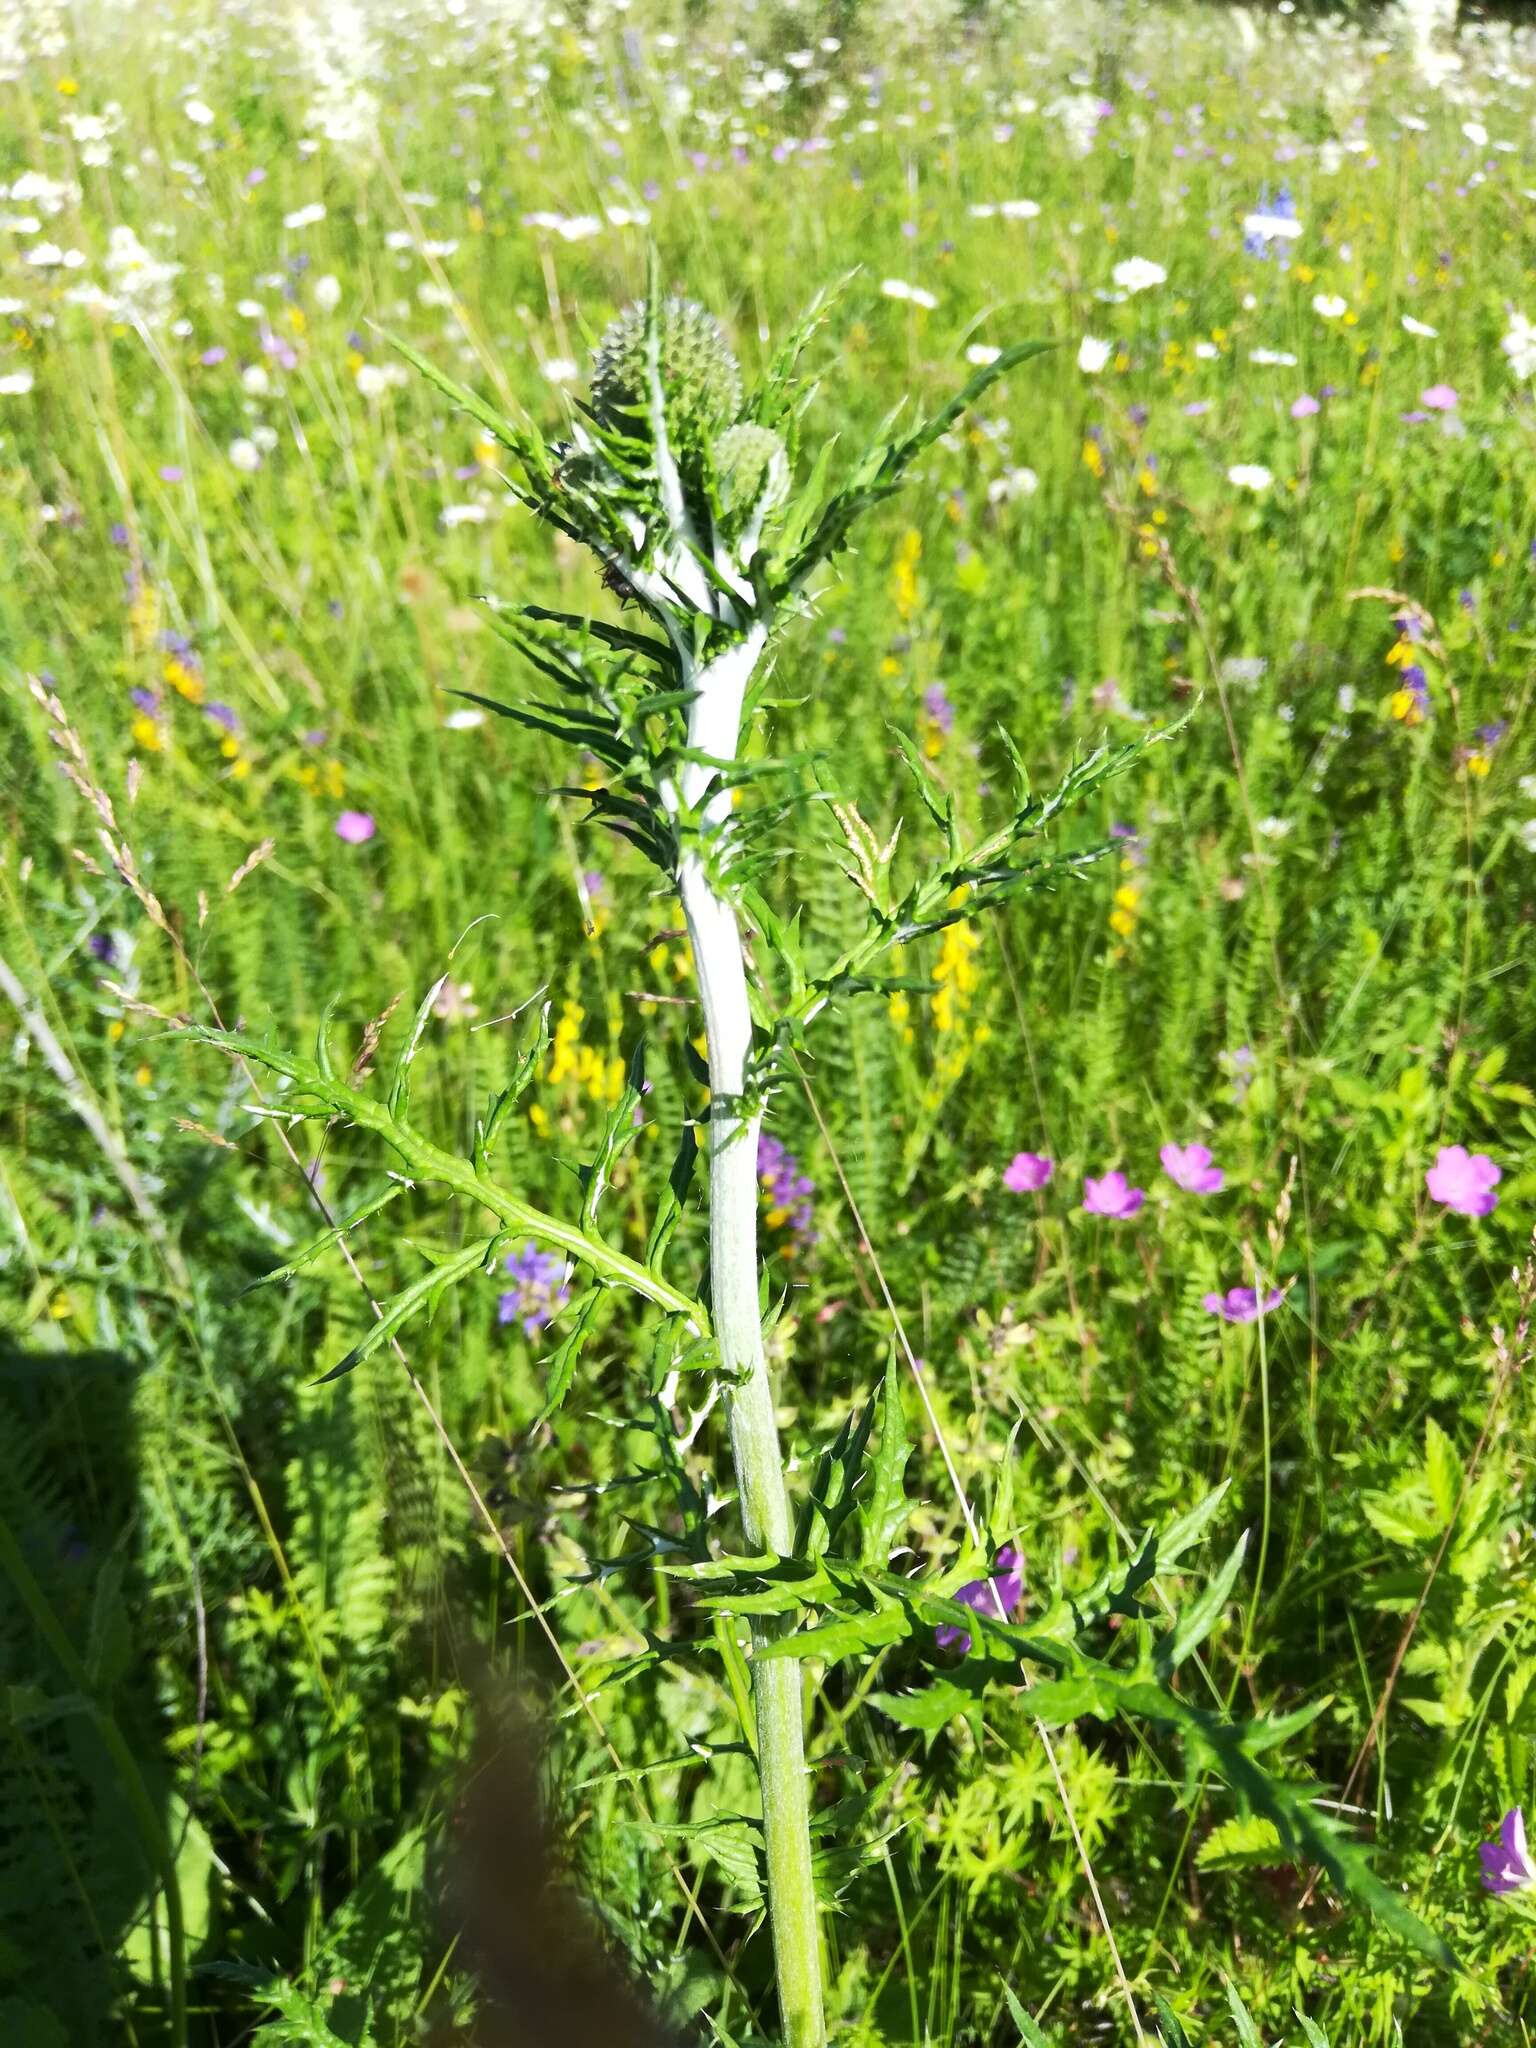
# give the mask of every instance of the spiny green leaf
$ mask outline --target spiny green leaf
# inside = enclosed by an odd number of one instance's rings
[[[1042,1681],[1029,1688],[1025,1703],[1031,1717],[1051,1727],[1067,1726],[1086,1714],[1105,1721],[1115,1718],[1119,1704],[1114,1687],[1106,1687],[1097,1675],[1084,1672],[1059,1679]]]
[[[569,1327],[549,1359],[547,1367],[545,1401],[535,1424],[542,1424],[561,1406],[570,1387],[581,1352],[594,1330],[607,1289],[596,1285],[576,1297],[568,1312],[571,1319]]]
[[[1171,1634],[1163,1639],[1167,1647],[1164,1655],[1167,1669],[1176,1669],[1207,1637],[1220,1619],[1230,1597],[1246,1553],[1248,1534],[1245,1530],[1229,1557],[1213,1576],[1205,1590],[1191,1606],[1176,1617]]]
[[[625,1825],[643,1826],[646,1832],[685,1840],[696,1855],[713,1859],[747,1905],[761,1902],[765,1856],[760,1822],[741,1814],[716,1814],[702,1820],[662,1824],[649,1819]]]
[[[1230,1979],[1224,1979],[1224,1988],[1228,2004],[1234,2023],[1239,2048],[1264,2048],[1253,2021],[1235,1986]]]
[[[1023,2048],[1051,2048],[1051,2044],[1033,2019],[1027,2014],[1011,1987],[1004,1982],[1003,1987],[1004,1997]]]
[[[326,1003],[317,1027],[315,1059],[318,1070],[326,1080],[337,1079],[331,1052],[330,1041],[331,1023],[340,1000],[339,995],[333,993]]]
[[[976,1694],[947,1679],[936,1678],[930,1684],[902,1693],[876,1692],[869,1695],[869,1704],[902,1727],[930,1734],[938,1732],[956,1718],[970,1716],[980,1705]]]
[[[1188,2036],[1178,2017],[1162,1994],[1154,1991],[1152,1997],[1159,2031],[1166,2048],[1191,2048]]]
[[[1462,1478],[1461,1464],[1448,1435],[1431,1416],[1425,1419],[1425,1474],[1431,1497],[1442,1527],[1449,1523],[1455,1511]]]
[[[677,665],[676,651],[666,641],[653,635],[642,634],[598,619],[586,618],[530,603],[516,608],[520,616],[534,623],[559,626],[579,639],[589,636],[616,651],[632,653],[674,672]],[[683,701],[692,701],[695,691],[677,693]]]
[[[938,795],[931,770],[910,736],[892,723],[888,728],[911,773],[911,778],[920,800],[936,824],[947,833],[950,823],[950,813]]]
[[[1264,1815],[1233,1816],[1211,1831],[1197,1852],[1196,1863],[1200,1869],[1240,1869],[1249,1867],[1270,1868],[1284,1861],[1285,1855],[1275,1823]]]
[[[864,1459],[874,1420],[874,1402],[869,1402],[859,1414],[846,1416],[834,1442],[823,1452],[801,1516],[796,1545],[797,1554],[816,1559],[833,1547],[844,1524],[856,1510],[855,1492],[863,1471]]]
[[[600,1203],[610,1184],[613,1167],[621,1155],[637,1138],[641,1127],[635,1116],[644,1096],[644,1039],[637,1041],[632,1051],[623,1088],[606,1115],[594,1157],[579,1171],[583,1192],[582,1217],[584,1228],[599,1237],[597,1214]]]
[[[432,1312],[447,1287],[475,1270],[486,1270],[506,1236],[500,1233],[471,1243],[437,1263],[383,1306],[380,1315],[365,1337],[315,1384],[326,1385],[350,1373],[393,1337],[420,1311]]]
[[[811,534],[775,573],[782,594],[792,596],[818,564],[841,550],[856,519],[896,491],[904,474],[916,457],[934,443],[991,385],[1017,365],[1055,345],[1045,340],[1014,344],[981,369],[934,415],[917,423],[907,435],[887,440],[894,424],[894,414],[877,431],[874,442],[846,485],[827,501]]]
[[[839,1618],[776,1640],[755,1650],[756,1660],[800,1659],[813,1657],[832,1663],[860,1652],[876,1649],[900,1640],[908,1631],[908,1619],[899,1607]]]
[[[695,1127],[690,1121],[684,1123],[665,1190],[658,1202],[645,1249],[645,1264],[654,1269],[659,1269],[686,1205],[699,1153]]]
[[[446,973],[429,988],[418,1009],[406,1042],[396,1060],[386,1098],[388,1114],[399,1123],[406,1124],[409,1099],[410,1070],[439,996],[447,979]]]
[[[1306,1728],[1332,1704],[1333,1695],[1326,1695],[1286,1714],[1268,1716],[1249,1724],[1247,1747],[1250,1753],[1257,1755],[1270,1748],[1278,1746]]]
[[[1197,1505],[1160,1532],[1155,1538],[1155,1554],[1158,1568],[1169,1566],[1200,1539],[1216,1517],[1230,1489],[1231,1481],[1227,1479],[1203,1498]]]
[[[365,1220],[378,1213],[401,1193],[404,1183],[393,1179],[383,1190],[367,1199],[340,1222],[317,1237],[290,1260],[262,1275],[243,1291],[248,1293],[280,1281],[287,1281],[310,1264],[328,1248],[338,1243]]]
[[[550,464],[541,443],[495,409],[468,387],[453,379],[401,338],[391,335],[386,337],[392,347],[451,402],[474,418],[492,437],[536,471],[548,477]]]
[[[511,1079],[491,1103],[484,1117],[477,1121],[474,1145],[474,1163],[478,1173],[488,1175],[491,1154],[505,1118],[527,1090],[550,1043],[550,1004],[546,1002],[539,1007],[532,1043],[520,1051],[515,1062]]]
[[[901,1398],[901,1381],[893,1345],[889,1351],[880,1398],[880,1438],[872,1469],[870,1489],[862,1510],[863,1531],[861,1552],[864,1564],[883,1569],[889,1562],[892,1547],[908,1520],[909,1508],[904,1489],[904,1473],[912,1451]]]

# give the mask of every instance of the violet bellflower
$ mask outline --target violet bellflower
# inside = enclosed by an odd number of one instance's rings
[[[926,714],[942,735],[948,735],[953,728],[955,713],[943,682],[935,682],[924,691],[923,701]]]
[[[541,1251],[531,1241],[505,1256],[505,1268],[516,1284],[499,1296],[498,1321],[504,1325],[520,1320],[525,1337],[531,1338],[539,1334],[570,1299],[565,1260],[557,1254]]]
[[[1010,1618],[1024,1596],[1023,1562],[1015,1546],[1006,1544],[997,1552],[995,1572],[990,1577],[967,1582],[952,1597],[959,1603],[977,1613],[999,1618]],[[971,1647],[971,1634],[956,1625],[944,1624],[935,1629],[935,1641],[939,1648],[957,1647],[964,1655]]]
[[[814,1224],[814,1181],[802,1171],[797,1157],[775,1136],[760,1133],[757,1154],[757,1177],[769,1204],[766,1221],[770,1229],[788,1231],[789,1239],[784,1248],[787,1252],[793,1244],[807,1250],[816,1243],[818,1236]]]
[[[1479,1854],[1482,1865],[1482,1885],[1491,1893],[1500,1896],[1529,1889],[1536,1884],[1536,1867],[1528,1851],[1523,1811],[1519,1806],[1506,1811],[1501,1822],[1498,1841],[1479,1844]]]

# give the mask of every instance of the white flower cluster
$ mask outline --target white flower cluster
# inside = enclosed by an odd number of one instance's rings
[[[376,137],[381,103],[374,85],[381,73],[383,58],[364,9],[352,0],[323,0],[323,4],[295,11],[296,53],[310,82],[309,125],[323,139],[344,150],[366,149]]]
[[[1511,313],[1509,329],[1501,340],[1501,347],[1508,359],[1512,373],[1519,381],[1529,381],[1536,373],[1536,327],[1524,313]]]

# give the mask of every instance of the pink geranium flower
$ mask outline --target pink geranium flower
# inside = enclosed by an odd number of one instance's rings
[[[1213,1292],[1203,1297],[1202,1306],[1209,1312],[1230,1323],[1254,1322],[1280,1304],[1285,1290],[1274,1287],[1261,1295],[1255,1288],[1238,1286],[1228,1289],[1225,1293]]]
[[[1018,1152],[1005,1169],[1002,1177],[1005,1188],[1015,1193],[1034,1192],[1043,1189],[1051,1178],[1055,1163],[1047,1156],[1029,1152]]]
[[[1145,1190],[1130,1186],[1124,1172],[1113,1170],[1098,1178],[1086,1177],[1083,1207],[1085,1213],[1113,1218],[1128,1218],[1137,1212],[1145,1200]]]
[[[1425,1174],[1426,1187],[1432,1199],[1459,1215],[1474,1217],[1486,1215],[1496,1207],[1498,1198],[1493,1191],[1502,1177],[1501,1170],[1486,1153],[1469,1154],[1463,1146],[1455,1145],[1439,1149],[1435,1164]]]
[[[349,845],[358,845],[366,843],[374,837],[376,830],[375,819],[368,813],[349,809],[341,812],[337,819],[335,827],[336,836]]]
[[[1190,1193],[1207,1194],[1219,1192],[1224,1184],[1224,1171],[1213,1165],[1211,1151],[1206,1147],[1195,1142],[1184,1147],[1168,1142],[1161,1147],[1159,1157],[1164,1170],[1177,1186]]]
[[[1459,395],[1455,389],[1447,384],[1439,383],[1424,389],[1420,395],[1420,403],[1429,410],[1447,412],[1454,410],[1459,402]]]

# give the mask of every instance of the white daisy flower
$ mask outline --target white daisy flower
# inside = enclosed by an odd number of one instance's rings
[[[1114,266],[1112,273],[1113,282],[1128,293],[1137,293],[1164,283],[1168,276],[1165,268],[1144,258],[1132,257],[1123,260]]]

